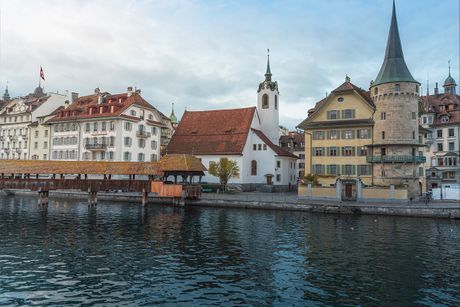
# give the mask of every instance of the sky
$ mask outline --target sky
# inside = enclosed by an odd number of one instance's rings
[[[32,92],[38,84],[40,64],[44,70],[46,80],[42,83],[46,91],[59,92],[77,92],[81,96],[91,94],[96,87],[113,94],[125,92],[128,85],[141,89],[143,97],[168,116],[174,101],[176,115],[181,116],[185,110],[201,110],[256,106],[258,85],[264,78],[267,48],[270,49],[272,79],[278,81],[280,93],[280,124],[292,129],[306,117],[307,111],[317,101],[344,82],[346,74],[356,86],[368,89],[370,81],[376,77],[383,61],[391,15],[392,0],[273,0],[171,0],[159,1],[137,0],[1,0],[0,61],[0,87],[2,92],[8,81],[10,96],[20,96]],[[443,83],[448,73],[448,59],[452,64],[452,76],[459,82],[459,0],[396,0],[396,7],[400,33],[406,62],[414,78],[420,82],[425,93],[427,78],[432,92],[435,82]]]

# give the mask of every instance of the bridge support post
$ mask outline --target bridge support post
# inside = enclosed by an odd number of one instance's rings
[[[88,206],[91,207],[96,206],[97,204],[97,191],[91,191],[89,188],[88,190]]]
[[[148,193],[145,189],[144,187],[142,190],[142,206],[145,206],[147,204],[148,200]]]
[[[39,193],[38,201],[38,205],[41,206],[47,206],[49,202],[49,191],[43,190],[41,190],[37,193]]]

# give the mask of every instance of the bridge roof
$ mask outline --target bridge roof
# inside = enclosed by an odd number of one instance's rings
[[[181,155],[176,155],[172,156],[166,156],[162,158],[160,162],[117,162],[95,161],[52,161],[30,160],[3,160],[0,164],[0,173],[9,174],[68,174],[117,175],[163,175],[163,171],[185,172],[183,173],[198,172],[202,172],[206,170],[199,159],[193,156]]]

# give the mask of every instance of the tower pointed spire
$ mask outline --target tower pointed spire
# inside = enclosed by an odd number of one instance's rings
[[[395,1],[393,0],[392,15],[387,44],[384,61],[374,84],[375,85],[392,82],[399,82],[401,81],[418,83],[412,76],[405,62],[399,33],[396,14]]]
[[[170,118],[172,124],[177,124],[177,118],[174,111],[174,102],[172,102],[172,110],[171,114],[169,118]]]
[[[4,94],[3,95],[3,100],[5,101],[9,101],[10,99],[10,97],[8,89],[8,80],[7,82]]]
[[[272,75],[270,67],[270,60],[269,49],[267,49],[267,66],[265,76],[266,81],[271,81],[271,77]]]

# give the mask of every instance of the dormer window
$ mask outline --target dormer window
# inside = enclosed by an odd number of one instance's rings
[[[336,100],[340,103],[344,101],[344,98],[342,97],[340,97]]]
[[[131,116],[136,116],[136,111],[135,110],[131,110],[130,113]]]
[[[441,118],[441,122],[444,123],[450,122],[449,121],[449,117],[447,116],[442,116]]]

